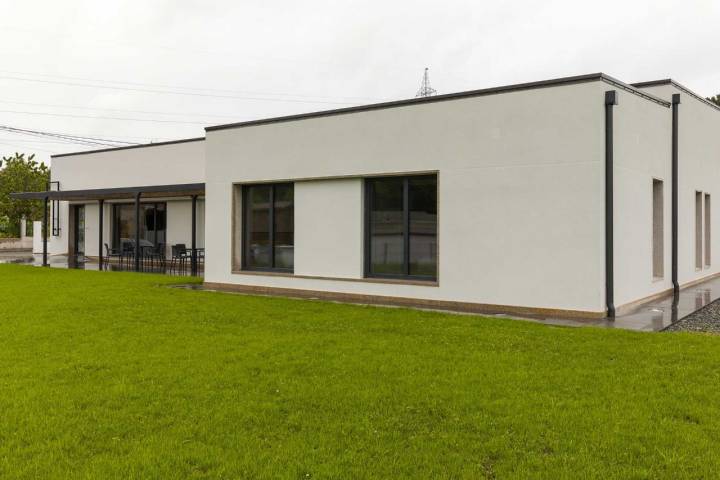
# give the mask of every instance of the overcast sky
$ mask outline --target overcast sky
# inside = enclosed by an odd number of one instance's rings
[[[444,93],[602,71],[627,82],[671,77],[704,96],[720,93],[720,0],[601,1],[561,0],[495,2],[475,0],[413,1],[278,1],[146,0],[142,1],[0,0],[0,125],[138,143],[202,136],[204,126],[395,99],[414,97],[425,66],[429,67],[432,87]],[[0,131],[0,154],[24,150],[47,162],[50,154],[82,150],[90,147]]]

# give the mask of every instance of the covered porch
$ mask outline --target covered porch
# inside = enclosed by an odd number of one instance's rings
[[[59,202],[63,202],[67,209],[65,213],[67,220],[63,240],[66,244],[68,261],[84,259],[85,252],[95,249],[91,244],[97,241],[97,265],[99,269],[118,268],[139,271],[157,271],[156,262],[173,262],[174,269],[189,267],[190,275],[197,275],[204,258],[204,251],[198,237],[198,203],[204,203],[205,183],[200,183],[93,189],[11,193],[12,198],[26,200],[40,200],[44,202],[42,249],[42,266],[49,266],[48,235],[51,230],[50,221],[50,202],[55,203],[54,209],[59,209]],[[172,251],[171,256],[166,256],[168,246],[166,234],[167,208],[171,204],[185,204],[181,218],[175,218],[174,222],[188,222],[183,226],[186,237],[183,243],[171,245]],[[97,231],[86,237],[85,222],[94,223],[95,219],[86,218],[86,210],[92,210],[96,219]],[[104,233],[108,213],[111,217],[109,231]],[[53,218],[52,232],[55,237],[57,227]],[[189,234],[189,245],[185,245]],[[112,206],[112,210],[105,212]]]

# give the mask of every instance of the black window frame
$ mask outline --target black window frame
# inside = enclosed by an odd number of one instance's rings
[[[371,278],[404,280],[437,282],[439,266],[439,248],[435,254],[435,276],[410,274],[410,236],[409,183],[411,179],[430,177],[435,178],[436,194],[436,212],[438,201],[437,195],[438,183],[438,173],[419,174],[373,177],[369,177],[364,179],[364,256],[364,278]],[[373,186],[374,182],[389,179],[402,180],[403,186],[402,196],[403,200],[403,274],[372,273],[372,230]],[[436,226],[435,238],[438,239],[439,219],[439,211],[437,212],[438,222]]]
[[[242,227],[241,238],[241,270],[246,271],[269,272],[294,273],[294,259],[292,268],[275,267],[276,254],[275,249],[275,206],[276,196],[275,192],[277,187],[291,187],[293,192],[293,250],[295,245],[294,238],[295,233],[294,216],[295,199],[294,192],[294,182],[280,182],[276,183],[265,183],[241,184],[241,197],[242,201],[241,210],[241,223]],[[270,267],[248,266],[247,249],[249,242],[250,233],[248,226],[249,217],[248,212],[248,194],[249,188],[255,186],[265,186],[270,187],[270,197],[272,204],[268,211],[269,235],[268,243],[270,247]]]

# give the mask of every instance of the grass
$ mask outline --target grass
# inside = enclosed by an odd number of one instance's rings
[[[145,274],[71,271],[0,264],[0,478],[537,478],[710,478],[720,472],[720,337],[688,334],[640,333],[590,328],[561,328],[519,321],[165,288],[184,279]]]

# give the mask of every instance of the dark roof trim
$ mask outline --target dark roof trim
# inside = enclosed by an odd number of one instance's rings
[[[635,88],[640,88],[666,85],[670,85],[693,97],[711,107],[715,109],[720,111],[720,107],[714,103],[708,100],[704,97],[694,92],[688,88],[672,79],[660,79],[662,80],[649,81],[636,83],[632,84]]]
[[[191,184],[182,184],[126,187],[98,189],[31,192],[19,192],[10,194],[11,198],[22,200],[42,200],[46,198],[53,200],[92,200],[122,198],[133,198],[138,192],[142,196],[151,197],[204,195],[205,191],[205,183],[193,183]]]
[[[663,106],[667,108],[671,108],[671,102],[663,99],[659,97],[643,91],[632,85],[625,83],[610,76],[603,74],[602,80],[607,83],[621,89],[633,94],[636,95]]]
[[[527,90],[590,82],[597,81],[603,81],[631,93],[669,108],[670,103],[602,73],[591,74],[518,84],[426,97],[387,102],[308,113],[263,119],[206,127],[206,132],[291,121],[368,111],[453,100]]]
[[[198,137],[196,138],[183,139],[170,141],[136,145],[117,147],[69,153],[51,155],[51,158],[57,158],[61,157],[81,155],[99,153],[123,150],[142,148],[171,145],[199,141],[204,141],[205,137]]]

